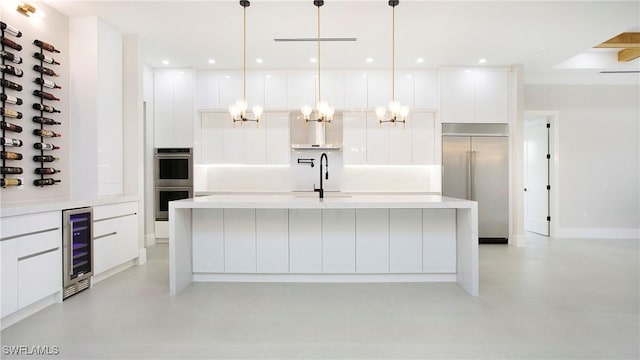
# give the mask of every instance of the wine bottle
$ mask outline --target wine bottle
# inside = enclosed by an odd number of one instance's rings
[[[5,73],[16,76],[17,77],[22,77],[23,75],[23,71],[20,69],[10,65],[0,65],[0,70]]]
[[[32,146],[36,149],[49,151],[54,150],[60,149],[61,148],[52,144],[42,143],[34,143],[34,146]]]
[[[8,151],[0,151],[0,157],[1,159],[10,160],[22,160],[23,158],[22,154],[14,152]]]
[[[57,183],[61,182],[61,180],[57,180],[49,178],[45,178],[47,179],[38,179],[33,182],[35,186],[40,186],[53,185]]]
[[[7,88],[9,88],[18,91],[22,91],[22,86],[18,84],[11,81],[5,79],[1,79],[1,83],[2,87]]]
[[[23,127],[14,124],[3,121],[1,121],[0,124],[0,128],[4,130],[13,131],[11,132],[21,133],[23,129],[21,128]]]
[[[57,74],[51,69],[38,65],[34,65],[32,69],[43,74],[56,77],[59,77],[59,75]]]
[[[13,63],[20,64],[22,63],[22,59],[21,57],[9,52],[2,50],[0,50],[0,57],[4,59],[6,59],[13,62]]]
[[[9,47],[15,50],[20,51],[22,50],[22,46],[19,44],[5,37],[2,37],[1,42],[1,44]]]
[[[43,117],[37,116],[35,116],[32,118],[33,122],[48,125],[60,125],[61,123],[54,120],[50,118]]]
[[[0,96],[0,101],[11,104],[22,105],[23,102],[22,99],[10,95],[4,94],[6,93],[1,93]]]
[[[39,52],[35,52],[33,55],[33,57],[46,63],[57,65],[60,65],[60,63],[58,62],[53,58],[43,54]]]
[[[41,137],[61,137],[61,134],[53,132],[53,131],[42,129],[34,129],[33,132],[33,134]]]
[[[55,48],[54,46],[48,43],[35,39],[37,40],[34,40],[33,44],[45,50],[56,53],[60,53],[60,51],[56,49]]]
[[[54,95],[49,93],[38,90],[34,90],[32,94],[36,96],[40,97],[47,100],[56,101],[60,101],[60,99],[55,97]]]
[[[11,186],[19,186],[23,184],[21,179],[13,178],[3,178],[1,179],[0,180],[0,186],[4,187]]]
[[[34,82],[39,85],[41,85],[45,87],[53,89],[56,88],[61,89],[61,86],[58,85],[54,82],[46,79],[40,78],[35,78]]]
[[[21,37],[22,35],[22,33],[20,31],[13,27],[1,21],[0,22],[0,29],[12,35],[17,37]]]
[[[37,156],[33,156],[33,161],[40,162],[51,162],[58,161],[59,159],[59,158],[49,155],[35,155]]]
[[[62,171],[52,168],[36,168],[35,170],[35,174],[44,175],[49,174],[53,174],[61,172]]]
[[[22,113],[8,108],[0,108],[0,115],[7,117],[21,119],[22,117]]]
[[[52,113],[60,113],[61,111],[54,108],[54,107],[47,105],[35,103],[32,106],[33,109],[45,112]]]
[[[20,167],[6,167],[2,166],[1,168],[0,166],[0,174],[21,174],[23,173],[23,169]]]
[[[1,138],[0,139],[0,145],[8,146],[21,147],[23,144],[22,140],[3,137]]]

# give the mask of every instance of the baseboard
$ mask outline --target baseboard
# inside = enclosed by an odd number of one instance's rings
[[[380,282],[457,282],[457,276],[455,273],[429,274],[289,274],[285,273],[281,274],[260,274],[212,273],[193,273],[193,281],[200,282],[264,282],[293,283],[302,282],[307,283],[311,282],[318,283],[340,283],[359,282],[363,283]]]
[[[112,276],[129,268],[136,264],[137,258],[136,259],[130,260],[124,263],[103,272],[92,277],[92,285],[93,285]]]
[[[144,249],[139,249],[139,254],[138,258],[134,259],[135,263],[137,266],[146,264],[147,260],[147,252],[146,248],[142,248]]]
[[[155,233],[151,233],[149,234],[145,234],[145,246],[148,247],[153,245],[157,242],[156,241]]]
[[[610,239],[640,239],[640,229],[636,228],[574,228],[560,227],[554,237],[563,238],[569,238]]]
[[[4,330],[10,326],[15,324],[40,311],[49,306],[62,301],[62,293],[63,292],[59,291],[36,302],[14,312],[2,318],[1,323],[1,329]]]

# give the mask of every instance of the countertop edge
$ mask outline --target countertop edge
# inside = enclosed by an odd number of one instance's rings
[[[66,199],[54,200],[43,202],[15,203],[6,204],[4,203],[0,204],[0,217],[6,217],[37,213],[69,209],[91,206],[109,205],[127,202],[140,201],[140,196],[112,196],[89,200],[70,200]]]

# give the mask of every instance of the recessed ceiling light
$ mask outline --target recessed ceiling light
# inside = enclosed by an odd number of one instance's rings
[[[208,62],[210,64],[215,64],[215,60],[213,59],[209,59]]]
[[[417,61],[417,63],[424,63],[424,58],[419,58],[415,61]]]
[[[372,63],[374,61],[373,58],[366,58],[366,62],[368,63]]]
[[[482,58],[478,60],[478,63],[482,64],[486,63],[487,60],[484,58]]]
[[[167,60],[162,60],[162,64],[164,65],[168,65],[171,63]]]
[[[317,61],[317,59],[315,58],[311,58],[310,61],[312,63],[316,63]]]
[[[261,64],[263,63],[263,59],[261,58],[257,58],[256,61],[256,63]]]

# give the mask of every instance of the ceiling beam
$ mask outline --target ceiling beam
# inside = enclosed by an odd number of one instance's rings
[[[628,48],[621,50],[618,54],[618,61],[621,62],[628,62],[640,57],[640,48]]]
[[[626,32],[618,35],[594,47],[597,48],[640,48],[640,32]]]

